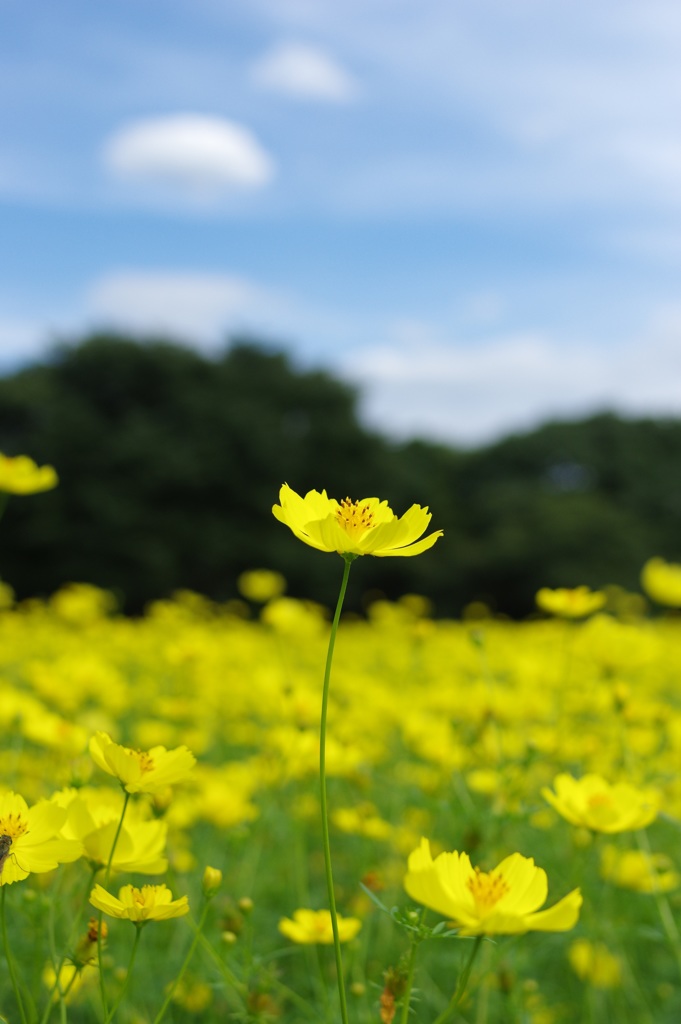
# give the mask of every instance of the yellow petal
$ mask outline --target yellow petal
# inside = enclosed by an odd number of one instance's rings
[[[578,919],[583,900],[580,890],[575,889],[552,907],[527,916],[529,930],[552,931],[565,931],[574,927]]]
[[[440,529],[422,540],[404,547],[392,548],[385,550],[377,550],[371,553],[376,557],[388,557],[386,556],[407,557],[417,555],[432,547],[439,538],[444,534]]]

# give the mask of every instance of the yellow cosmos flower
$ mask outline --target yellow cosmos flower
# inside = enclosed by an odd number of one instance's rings
[[[108,864],[111,850],[120,823],[121,797],[119,790],[84,788],[79,790],[66,789],[52,795],[51,801],[66,810],[67,817],[60,834],[64,837],[81,841],[84,855],[92,865],[103,866]],[[111,870],[153,874],[161,874],[167,870],[168,862],[164,855],[168,823],[157,819],[146,820],[143,816],[144,808],[132,804],[120,829],[111,866]]]
[[[663,558],[655,557],[647,561],[642,569],[641,582],[646,593],[658,603],[670,607],[681,608],[681,564],[667,563]]]
[[[589,983],[595,987],[604,989],[618,987],[622,981],[622,967],[620,959],[611,953],[603,943],[593,943],[586,939],[579,939],[572,943],[568,951],[568,959],[574,971],[580,979]]]
[[[430,523],[431,515],[426,508],[414,504],[400,519],[395,515],[386,502],[375,498],[366,498],[354,502],[348,497],[339,502],[327,496],[326,491],[311,490],[302,498],[285,483],[280,490],[280,505],[274,505],[272,510],[275,517],[290,528],[295,535],[305,543],[321,551],[355,555],[372,555],[377,557],[417,555],[431,547],[442,534],[441,529],[418,541]]]
[[[681,882],[681,877],[675,869],[670,859],[665,854],[650,854],[637,850],[618,850],[614,845],[606,845],[602,851],[601,860],[601,874],[602,878],[622,888],[642,893],[668,892],[677,888]]]
[[[542,791],[543,797],[571,824],[604,833],[615,833],[643,828],[650,824],[657,816],[660,801],[657,793],[650,789],[638,789],[626,783],[611,784],[597,774],[587,774],[578,780],[563,772],[554,779],[555,793],[546,787]]]
[[[94,986],[98,977],[98,967],[91,965],[78,965],[71,963],[64,963],[60,968],[58,977],[53,965],[48,962],[42,973],[43,984],[52,992],[51,1000],[54,1005],[63,999],[67,1006],[77,1001],[82,988]],[[59,984],[56,986],[57,976]]]
[[[89,748],[92,758],[101,769],[119,780],[128,793],[154,793],[170,785],[184,780],[197,762],[194,756],[185,745],[170,751],[162,746],[155,747],[146,752],[138,751],[114,743],[106,733],[98,732],[90,741]]]
[[[11,494],[26,495],[49,490],[57,486],[58,480],[56,472],[52,466],[48,465],[38,467],[32,459],[24,455],[10,457],[0,453],[0,491]]]
[[[538,591],[535,599],[538,607],[542,610],[554,615],[566,618],[574,619],[586,617],[601,609],[606,601],[606,594],[600,591],[591,591],[587,586],[582,586],[572,589],[563,588],[555,589],[543,588]]]
[[[172,1001],[190,1014],[201,1014],[209,1008],[213,1001],[213,988],[202,980],[184,975],[175,986],[172,992]]]
[[[281,919],[278,926],[280,932],[294,942],[301,944],[333,944],[333,935],[330,911],[326,910],[317,911],[306,909],[297,909],[293,915],[293,919],[285,918]],[[337,920],[340,942],[349,941],[355,937],[361,928],[361,921],[356,918],[343,918],[339,915]]]
[[[491,872],[483,872],[473,867],[467,853],[442,853],[433,860],[428,840],[422,838],[421,845],[409,857],[407,874],[404,880],[405,890],[411,898],[450,919],[463,935],[523,934],[529,930],[552,931],[567,931],[576,924],[583,899],[578,888],[548,909],[539,911],[546,899],[548,890],[546,873],[535,865],[534,860],[515,853],[506,858]]]
[[[30,873],[42,873],[55,869],[60,863],[76,861],[82,855],[82,846],[80,842],[62,838],[58,834],[66,819],[66,811],[47,801],[40,801],[30,809],[21,795],[10,792],[0,795],[0,885],[9,884],[25,879]]]
[[[282,595],[286,588],[286,581],[282,574],[273,570],[261,569],[255,569],[241,573],[237,580],[237,586],[240,593],[249,600],[260,603],[264,603]]]
[[[140,888],[129,885],[121,887],[118,899],[97,883],[91,893],[89,901],[95,908],[112,917],[129,920],[135,923],[164,920],[185,915],[189,910],[188,897],[185,895],[174,901],[170,890],[164,885],[145,885]]]

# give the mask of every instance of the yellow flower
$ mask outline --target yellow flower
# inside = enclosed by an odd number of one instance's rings
[[[84,788],[79,790],[66,789],[52,795],[51,801],[66,810],[67,817],[60,834],[66,838],[79,840],[82,844],[83,854],[92,865],[105,866],[109,861],[110,851],[119,827],[121,810],[121,794],[118,790]],[[167,832],[167,822],[155,819],[145,820],[143,807],[134,805],[129,808],[124,822],[120,829],[111,866],[112,870],[152,874],[161,874],[167,870],[168,862],[164,855]]]
[[[614,956],[603,943],[593,943],[583,938],[572,943],[568,951],[568,958],[573,969],[579,978],[598,988],[611,988],[621,985],[622,975],[621,963],[618,957]]]
[[[137,751],[114,743],[106,733],[98,732],[91,738],[89,746],[90,754],[97,765],[109,774],[119,779],[126,791],[130,793],[142,792],[147,793],[154,793],[186,778],[196,762],[193,754],[184,746],[169,751],[163,746],[154,747],[147,752]]]
[[[536,595],[537,606],[542,610],[561,617],[574,619],[586,617],[601,609],[606,601],[606,594],[600,591],[591,591],[587,586],[581,586],[573,589],[561,588],[557,589],[541,588]]]
[[[78,1001],[78,997],[83,986],[90,987],[95,983],[98,976],[98,967],[91,965],[77,965],[73,963],[65,963],[60,966],[57,985],[57,974],[53,965],[49,962],[42,971],[42,983],[52,992],[51,1003],[58,1003],[62,997],[67,1006]]]
[[[321,551],[357,555],[372,555],[377,557],[417,555],[431,547],[444,531],[439,531],[419,540],[432,518],[427,509],[415,504],[400,518],[394,515],[387,503],[376,498],[366,498],[354,502],[347,498],[340,502],[328,497],[325,491],[310,490],[303,499],[285,483],[280,490],[280,505],[274,505],[272,510],[275,517],[290,528],[295,535],[305,543]]]
[[[211,866],[206,866],[203,876],[202,883],[203,894],[208,898],[212,897],[218,890],[222,883],[223,876],[222,871]]]
[[[372,804],[361,804],[354,807],[338,808],[332,815],[332,820],[335,826],[344,832],[368,837],[372,839],[389,841],[393,836],[393,828],[391,824],[380,817]]]
[[[209,984],[199,979],[183,975],[173,989],[172,1000],[190,1014],[201,1014],[208,1009],[213,1000],[213,990]]]
[[[301,944],[324,944],[329,945],[333,943],[333,935],[330,911],[326,910],[317,911],[306,909],[297,909],[293,915],[293,919],[282,918],[279,923],[279,931],[294,942]],[[337,921],[340,941],[344,942],[353,939],[361,929],[361,921],[356,918],[343,918],[339,915]]]
[[[643,828],[656,818],[659,807],[659,795],[651,789],[638,789],[626,783],[611,784],[597,774],[587,774],[578,780],[565,773],[560,773],[554,780],[555,793],[546,787],[541,791],[544,798],[571,824],[604,833],[615,833]]]
[[[681,878],[668,857],[663,854],[649,854],[636,850],[618,850],[614,845],[606,845],[602,851],[601,860],[601,876],[619,887],[642,893],[668,892],[680,886]]]
[[[409,857],[404,886],[409,896],[418,902],[450,919],[463,935],[522,934],[530,930],[551,931],[567,931],[576,924],[583,899],[578,888],[548,909],[539,912],[547,897],[547,876],[543,870],[535,866],[533,859],[515,853],[506,858],[491,872],[483,872],[473,867],[467,853],[442,853],[433,861],[428,840],[422,838],[421,845]]]
[[[129,920],[135,923],[143,923],[147,921],[159,921],[186,915],[189,910],[188,897],[185,895],[173,901],[171,891],[164,885],[145,885],[140,888],[129,885],[121,887],[118,899],[97,883],[91,893],[89,901],[95,908],[112,917]]]
[[[240,593],[249,600],[259,603],[264,603],[283,594],[286,588],[286,581],[282,574],[273,570],[261,569],[255,569],[241,573],[237,580],[237,586]]]
[[[677,608],[681,606],[681,565],[667,562],[661,558],[655,557],[647,561],[642,570],[641,579],[642,585],[647,594],[659,604]]]
[[[25,879],[31,873],[42,873],[55,869],[60,863],[76,861],[82,855],[82,846],[80,842],[62,838],[58,834],[66,817],[66,811],[45,800],[39,802],[30,809],[21,795],[10,792],[0,795],[0,885],[8,884]]]
[[[10,457],[0,453],[0,492],[22,495],[30,494],[49,490],[57,486],[58,480],[56,472],[52,466],[48,465],[38,467],[32,459],[24,455]]]

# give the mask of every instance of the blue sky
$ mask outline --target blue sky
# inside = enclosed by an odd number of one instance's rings
[[[93,328],[113,327],[146,335],[160,330],[211,353],[232,333],[248,333],[285,346],[302,366],[324,365],[360,385],[366,422],[396,436],[423,436],[472,445],[553,417],[574,417],[607,407],[628,414],[681,415],[681,7],[675,2],[493,0],[119,0],[109,4],[82,0],[0,0],[0,368],[9,369],[43,353],[54,338],[77,338]]]

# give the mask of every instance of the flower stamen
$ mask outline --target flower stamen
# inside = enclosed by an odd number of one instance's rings
[[[509,887],[502,875],[496,872],[481,872],[477,866],[474,875],[467,880],[467,886],[472,895],[479,913],[486,913],[492,910],[504,895],[509,892]]]
[[[153,759],[148,752],[140,751],[135,752],[142,774],[153,770],[155,766]]]
[[[367,530],[373,527],[374,514],[368,503],[362,504],[347,497],[340,502],[340,506],[336,511],[336,517],[343,530],[351,536],[360,536]]]
[[[7,839],[11,842],[27,832],[27,824],[22,819],[21,814],[9,813],[4,816],[0,821],[0,839]]]

